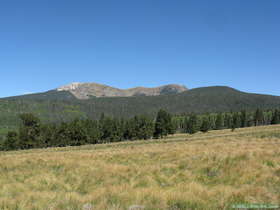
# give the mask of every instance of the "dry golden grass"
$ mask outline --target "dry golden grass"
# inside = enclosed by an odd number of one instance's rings
[[[107,145],[93,145],[78,147],[43,149],[0,153],[0,209],[71,209],[75,210],[82,209],[85,204],[92,204],[95,209],[127,209],[132,205],[143,205],[147,209],[229,209],[233,203],[264,203],[279,204],[280,198],[280,125],[254,128],[239,129],[234,132],[229,130],[213,131],[206,134],[199,133],[192,136],[181,134],[171,136],[166,139],[160,140],[126,142]]]

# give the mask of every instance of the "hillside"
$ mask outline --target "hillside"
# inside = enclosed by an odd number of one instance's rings
[[[280,107],[280,97],[276,96],[264,95],[241,92],[232,88],[223,86],[216,86],[212,87],[207,87],[192,89],[181,93],[175,94],[152,96],[115,97],[97,97],[85,100],[78,100],[70,93],[66,91],[51,91],[44,93],[20,96],[0,99],[0,127],[9,127],[18,125],[18,113],[29,112],[34,113],[45,121],[65,121],[80,117],[84,118],[88,117],[93,118],[99,118],[102,113],[112,116],[125,118],[133,116],[137,114],[148,114],[154,116],[157,111],[162,108],[172,113],[187,113],[194,112],[198,113],[211,112],[238,111],[243,109],[254,110],[257,108],[267,109]]]
[[[125,210],[134,205],[142,206],[144,210],[160,209],[167,210],[176,209],[180,210],[195,209],[206,210],[229,209],[235,204],[257,203],[261,204],[280,205],[280,184],[279,126],[272,126],[237,129],[234,133],[229,130],[213,131],[205,134],[199,133],[192,135],[183,134],[170,136],[166,139],[142,141],[136,141],[108,144],[72,147],[28,150],[24,151],[0,152],[1,171],[0,182],[2,186],[0,190],[0,209],[53,209],[58,210],[75,209],[79,210],[90,209],[114,209]]]

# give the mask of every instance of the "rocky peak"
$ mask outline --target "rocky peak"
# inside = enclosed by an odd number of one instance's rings
[[[67,85],[63,86],[62,86],[58,88],[57,87],[57,91],[68,91],[75,90],[84,83],[74,82]]]
[[[120,97],[143,96],[153,96],[171,94],[175,94],[183,92],[187,90],[188,90],[185,86],[174,84],[167,85],[153,88],[139,87],[127,89],[120,89],[112,87],[105,85],[94,83],[83,83],[75,82],[70,84],[60,87],[55,90],[60,91],[68,91],[72,93],[76,98],[81,99],[87,99],[91,97]]]

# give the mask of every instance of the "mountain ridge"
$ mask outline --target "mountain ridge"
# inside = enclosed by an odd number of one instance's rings
[[[183,92],[188,90],[185,85],[171,84],[165,85],[157,87],[152,88],[144,87],[136,87],[132,88],[124,89],[117,88],[102,84],[94,83],[85,83],[76,82],[66,85],[62,86],[54,90],[59,92],[63,91],[67,91],[71,93],[78,99],[88,99],[92,97],[120,97],[143,96],[155,96],[160,95],[175,94]]]
[[[18,115],[22,113],[33,113],[45,122],[60,122],[69,121],[78,118],[82,118],[99,119],[103,112],[106,116],[121,118],[128,118],[137,115],[144,115],[155,116],[159,109],[164,109],[172,114],[193,113],[201,113],[224,112],[247,110],[255,110],[258,108],[265,110],[270,109],[280,108],[280,97],[278,96],[249,93],[243,92],[227,86],[211,86],[209,87],[204,87],[191,89],[180,93],[151,96],[145,96],[141,95],[130,97],[92,97],[81,100],[76,98],[71,92],[62,90],[61,91],[51,90],[46,92],[12,97],[0,99],[0,128],[8,128],[20,125],[20,121]]]

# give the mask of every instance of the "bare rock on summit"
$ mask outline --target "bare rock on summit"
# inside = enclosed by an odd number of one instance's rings
[[[174,84],[167,85],[153,88],[139,87],[127,89],[120,89],[112,87],[105,85],[94,83],[82,83],[76,82],[68,85],[66,85],[56,89],[56,91],[67,91],[72,93],[76,98],[81,99],[88,99],[92,97],[120,97],[143,96],[155,96],[160,95],[175,94],[183,92],[187,90],[188,90],[185,86]]]

